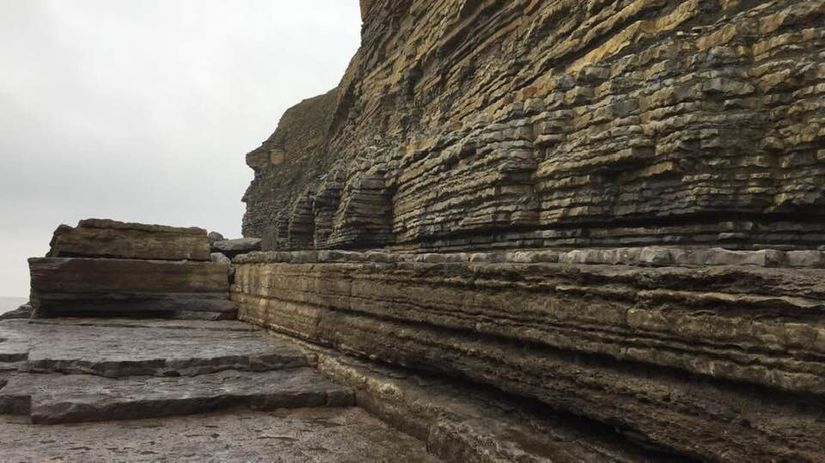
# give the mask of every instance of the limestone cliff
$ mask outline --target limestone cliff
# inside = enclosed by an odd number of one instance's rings
[[[237,271],[231,290],[240,318],[342,355],[457,382],[524,404],[542,420],[556,413],[582,425],[579,437],[538,447],[524,436],[565,435],[556,424],[534,431],[473,432],[477,413],[454,414],[405,388],[367,379],[352,368],[319,357],[319,367],[354,386],[358,403],[428,442],[427,449],[451,461],[825,461],[825,291],[825,0],[362,0],[362,45],[327,105],[305,101],[288,112],[272,139],[248,157],[257,175],[247,195],[246,235],[262,235],[264,250],[233,259]],[[455,416],[456,429],[427,416]],[[536,418],[516,418],[523,426]]]
[[[403,250],[503,247],[560,247],[671,244],[711,244],[737,248],[818,246],[825,237],[825,125],[825,63],[825,1],[821,0],[553,0],[372,0],[363,2],[362,44],[336,91],[301,103],[286,113],[273,137],[247,157],[257,174],[246,196],[245,235],[264,236],[267,249],[387,247]]]

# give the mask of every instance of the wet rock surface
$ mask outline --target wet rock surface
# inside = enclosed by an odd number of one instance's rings
[[[27,415],[36,423],[95,421],[189,414],[237,406],[266,409],[318,406],[346,406],[352,403],[351,392],[325,379],[311,367],[315,360],[283,340],[276,340],[239,322],[206,322],[130,321],[122,324],[115,320],[58,320],[44,321],[5,321],[0,326],[0,357],[5,364],[0,391],[0,413],[17,413]]]
[[[5,386],[0,392],[0,413],[27,413],[33,424],[45,424],[117,420],[186,415],[241,406],[257,410],[272,410],[280,408],[297,408],[327,406],[340,407],[353,405],[352,391],[331,382],[309,367],[257,372],[246,372],[229,370],[192,376],[170,377],[148,377],[134,376],[116,379],[84,374],[31,374],[21,373],[9,375]]]
[[[0,442],[3,462],[26,462],[59,461],[85,463],[93,461],[169,462],[278,462],[282,463],[395,462],[434,462],[439,460],[427,454],[421,441],[395,430],[358,408],[305,408],[267,412],[257,412],[242,409],[204,415],[142,420],[43,426],[29,424],[16,417],[0,416]]]
[[[37,462],[55,459],[62,461],[332,461],[438,461],[427,453],[423,443],[392,428],[354,407],[354,391],[347,385],[338,384],[316,370],[317,355],[286,338],[268,335],[259,328],[239,321],[195,321],[80,318],[76,319],[12,320],[0,321],[0,442],[3,461]]]
[[[311,359],[285,342],[267,338],[262,332],[242,322],[232,321],[217,323],[190,321],[177,322],[148,320],[144,322],[130,320],[122,322],[116,320],[51,319],[30,321],[8,321],[0,324],[0,354],[26,361],[25,370],[30,372],[85,373],[114,378],[129,376],[191,376],[224,370],[263,371],[309,365]]]

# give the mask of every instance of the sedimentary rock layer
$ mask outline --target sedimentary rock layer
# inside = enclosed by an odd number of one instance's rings
[[[71,320],[57,319],[29,321],[10,320],[0,323],[0,414],[26,415],[33,423],[45,424],[90,421],[107,421],[200,413],[240,406],[266,410],[286,408],[353,405],[352,390],[329,381],[310,367],[315,359],[286,341],[269,339],[263,331],[236,321],[223,322],[95,319]]]
[[[267,262],[285,253],[248,255],[238,263],[232,298],[239,304],[241,318],[296,336],[369,358],[460,377],[542,402],[556,409],[619,428],[645,442],[674,453],[703,459],[744,461],[789,460],[817,461],[824,458],[825,374],[825,270],[743,266],[649,267],[628,265],[485,262],[406,262],[401,259],[366,257],[360,262]]]
[[[95,315],[170,316],[189,318],[221,318],[234,317],[235,309],[228,297],[227,265],[209,262],[83,258],[30,258],[29,262],[31,277],[31,300],[37,316],[43,317],[63,315]]]
[[[80,221],[77,227],[60,226],[55,232],[48,257],[88,257],[134,259],[171,260],[191,260],[204,261],[209,260],[209,245],[205,230],[198,228],[183,228],[133,223],[126,223],[103,219],[88,219]]]
[[[236,321],[223,322],[155,320],[48,319],[27,321],[19,320],[3,322],[0,327],[0,361],[23,362],[20,371],[37,373],[87,374],[112,378],[135,376],[192,376],[229,370],[255,372],[309,366],[310,358],[289,343],[268,338],[256,327]]]
[[[31,423],[40,424],[119,420],[183,415],[242,406],[260,410],[330,406],[336,407],[349,406],[353,403],[351,391],[331,382],[310,368],[300,368],[252,373],[228,370],[191,377],[135,377],[115,379],[86,375],[68,374],[12,374],[0,393],[0,412],[30,415]]]
[[[340,352],[282,336],[317,356],[317,370],[354,389],[356,404],[396,427],[424,441],[429,452],[451,462],[546,462],[571,463],[609,461],[613,462],[682,461],[676,455],[658,453],[653,449],[629,441],[610,427],[564,414],[559,414],[536,402],[502,394],[490,389],[440,376],[424,375],[401,368],[394,368],[356,359]]]
[[[264,237],[264,249],[357,248],[380,245],[406,249],[470,249],[488,247],[570,247],[669,244],[724,245],[730,248],[814,248],[825,240],[823,205],[825,186],[825,0],[656,0],[554,1],[376,0],[363,2],[362,42],[336,92],[301,103],[287,113],[273,136],[246,158],[256,175],[246,195],[245,235]]]

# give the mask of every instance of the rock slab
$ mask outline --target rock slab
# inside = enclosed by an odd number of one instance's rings
[[[31,278],[31,300],[37,317],[96,315],[101,316],[141,316],[218,319],[233,318],[235,314],[235,307],[228,299],[228,267],[224,264],[208,262],[126,259],[82,258],[30,258],[29,263]]]
[[[199,228],[184,228],[121,222],[105,219],[88,219],[80,221],[76,227],[62,225],[55,231],[48,257],[89,257],[131,259],[209,261],[209,246],[206,231]]]
[[[230,258],[235,257],[235,256],[261,250],[261,240],[257,238],[243,238],[239,239],[222,240],[211,243],[211,250],[214,252],[221,253]]]

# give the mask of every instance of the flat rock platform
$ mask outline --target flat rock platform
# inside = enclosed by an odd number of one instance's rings
[[[84,319],[11,320],[0,322],[0,446],[7,461],[145,461],[393,461],[393,456],[404,455],[407,461],[434,461],[421,441],[395,430],[355,406],[354,392],[347,386],[337,384],[316,370],[316,357],[281,338],[271,337],[264,331],[239,321]]]

